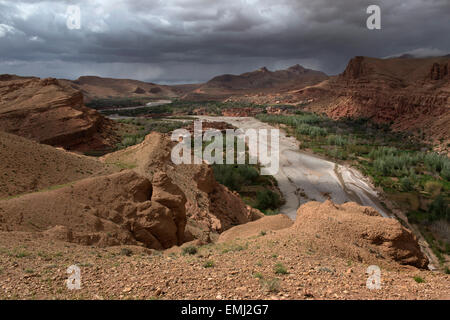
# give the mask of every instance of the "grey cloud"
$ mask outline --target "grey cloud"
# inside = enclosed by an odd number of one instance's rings
[[[0,73],[33,73],[39,76],[51,76],[74,78],[86,74],[95,74],[103,76],[123,77],[167,83],[204,81],[219,73],[241,73],[264,65],[273,69],[286,67],[290,64],[301,63],[307,67],[318,68],[330,74],[341,72],[350,58],[356,55],[384,57],[402,52],[431,53],[450,52],[449,24],[450,2],[446,0],[381,0],[377,1],[343,0],[282,0],[278,1],[262,0],[236,0],[222,1],[200,0],[146,0],[0,1]],[[379,4],[382,10],[382,30],[370,31],[365,26],[367,16],[366,9],[369,4]],[[82,11],[82,30],[69,30],[66,26],[65,12],[69,4],[78,4]]]

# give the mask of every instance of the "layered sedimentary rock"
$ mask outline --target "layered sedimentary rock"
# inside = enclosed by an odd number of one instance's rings
[[[182,243],[186,218],[184,207],[184,194],[179,190],[172,194],[175,188],[170,179],[164,178],[164,184],[156,179],[154,188],[149,180],[138,175],[132,171],[125,171],[111,175],[86,179],[65,187],[56,190],[26,195],[18,198],[0,201],[0,229],[4,231],[38,231],[61,240],[88,245],[108,246],[126,244],[139,244],[152,249],[166,249]],[[158,177],[165,177],[161,173]]]
[[[82,93],[62,81],[54,79],[24,78],[15,76],[3,75],[0,79],[0,130],[22,136],[41,143],[63,147],[67,149],[83,151],[97,149],[106,149],[112,147],[117,139],[113,132],[114,123],[102,116],[97,112],[84,106]]]
[[[315,247],[331,254],[369,263],[381,262],[385,259],[394,261],[403,265],[410,265],[420,268],[427,268],[428,260],[421,251],[416,238],[411,231],[403,227],[398,220],[391,218],[383,218],[375,209],[368,207],[363,207],[355,203],[348,203],[341,205],[337,205],[329,201],[323,203],[315,202],[310,202],[298,208],[296,220],[290,231],[305,241],[311,241]]]
[[[62,185],[85,178],[114,172],[117,168],[114,166],[104,164],[92,158],[69,152],[63,149],[41,144],[25,138],[0,131],[0,199],[41,190],[58,185]]]
[[[121,79],[105,78],[94,76],[83,76],[74,81],[64,80],[63,81],[74,88],[81,91],[85,96],[87,101],[95,99],[116,97],[117,98],[144,97],[173,97],[178,96],[170,86],[159,85],[152,83],[129,79]]]
[[[412,58],[379,59],[364,57],[356,57],[351,60],[343,73],[319,85],[310,87],[297,91],[294,95],[297,100],[311,101],[307,108],[316,112],[323,112],[335,119],[347,117],[356,118],[368,118],[375,122],[390,124],[394,130],[409,131],[418,136],[445,145],[449,142],[450,132],[450,77],[448,73],[450,59],[446,57],[416,59]]]
[[[104,156],[101,160],[106,163],[121,163],[126,166],[133,167],[138,174],[163,185],[166,178],[159,175],[158,172],[164,172],[176,186],[172,186],[174,195],[179,194],[179,188],[186,197],[185,207],[187,219],[184,237],[185,242],[198,239],[208,242],[217,238],[219,233],[234,226],[261,218],[262,214],[256,212],[245,205],[240,196],[217,182],[214,177],[211,167],[205,164],[199,165],[189,164],[174,165],[171,160],[171,152],[175,143],[171,141],[169,136],[154,132],[147,136],[142,143]],[[173,208],[176,204],[165,204]],[[179,204],[183,201],[178,198]]]

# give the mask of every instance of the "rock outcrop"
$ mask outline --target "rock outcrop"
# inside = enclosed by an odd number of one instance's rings
[[[322,72],[304,68],[298,64],[285,70],[270,71],[265,66],[253,72],[249,72],[238,75],[227,74],[218,76],[203,84],[199,85],[189,92],[182,96],[185,100],[198,100],[225,99],[236,95],[240,97],[250,94],[261,93],[268,94],[281,91],[285,92],[290,90],[297,89],[316,84],[328,78],[328,76]]]
[[[220,88],[230,90],[268,89],[285,89],[291,87],[294,83],[299,84],[311,85],[323,81],[329,77],[322,72],[304,68],[298,64],[285,70],[269,71],[265,66],[255,71],[246,73],[239,75],[230,75],[228,74],[215,77],[206,83],[200,90],[205,90],[208,88]]]
[[[84,151],[98,149],[109,149],[118,141],[113,131],[114,123],[105,118],[95,111],[84,106],[82,93],[74,89],[63,81],[54,79],[23,78],[15,76],[5,76],[0,77],[0,130],[28,138],[41,143],[62,147],[67,149]]]
[[[298,209],[296,221],[290,231],[305,241],[310,241],[313,247],[325,253],[374,264],[381,264],[385,260],[391,260],[403,265],[410,265],[420,268],[427,268],[428,260],[421,251],[416,238],[411,232],[402,226],[398,220],[390,218],[383,218],[375,209],[368,207],[363,207],[355,203],[348,203],[341,205],[337,205],[329,201],[323,203],[315,202],[309,202]]]
[[[92,158],[72,153],[62,149],[42,144],[14,135],[0,131],[0,173],[0,199],[21,194],[43,190],[47,188],[66,184],[78,180],[89,177],[111,173],[117,170],[114,165],[106,165]]]
[[[86,102],[96,99],[132,97],[176,97],[178,94],[169,86],[159,85],[152,83],[129,79],[121,79],[105,78],[94,76],[83,76],[74,81],[64,80],[63,81],[72,87],[82,92],[86,98]]]
[[[265,239],[265,243],[271,242],[275,243],[289,240],[295,246],[307,247],[310,254],[316,254],[329,259],[337,258],[369,265],[390,266],[408,265],[422,269],[426,269],[429,261],[422,252],[417,240],[411,231],[403,227],[398,220],[391,218],[383,218],[374,208],[361,206],[355,203],[348,203],[337,205],[330,201],[322,203],[313,201],[302,205],[298,210],[295,222],[291,221],[286,215],[268,216],[253,222],[233,227],[220,235],[218,242],[222,243],[255,238]]]
[[[246,206],[238,194],[234,193],[216,181],[212,170],[207,164],[197,165],[174,165],[171,160],[171,151],[174,144],[167,135],[154,132],[147,136],[141,144],[106,155],[101,160],[106,163],[121,163],[132,168],[140,175],[156,182],[164,184],[165,177],[158,174],[163,171],[173,182],[176,186],[171,186],[171,192],[176,195],[181,191],[186,197],[185,207],[187,220],[184,237],[184,241],[191,241],[195,239],[199,239],[209,242],[217,238],[220,233],[234,226],[252,221],[261,218],[262,214]],[[170,207],[175,207],[176,203],[166,204]],[[179,199],[178,203],[182,204],[183,200]]]
[[[180,245],[184,242],[184,232],[187,220],[186,217],[186,212],[185,205],[187,200],[184,194],[180,188],[175,184],[172,181],[164,172],[157,172],[153,177],[153,182],[152,180],[153,188],[152,201],[155,201],[163,205],[171,210],[177,229],[177,244]]]
[[[356,57],[351,60],[344,72],[340,75],[332,78],[322,84],[299,90],[294,95],[296,99],[302,101],[309,100],[313,102],[308,105],[306,109],[317,112],[324,113],[335,119],[348,117],[355,118],[368,118],[375,122],[389,124],[394,130],[410,132],[421,138],[446,146],[450,141],[450,78],[448,71],[450,61],[448,57],[426,58],[420,59],[410,58],[379,59],[364,57]]]
[[[111,175],[86,179],[65,187],[51,191],[35,193],[12,199],[0,201],[0,213],[1,217],[0,230],[5,231],[34,231],[41,232],[45,235],[57,239],[87,245],[107,246],[128,244],[144,246],[151,249],[166,249],[179,244],[183,241],[184,229],[186,218],[184,208],[185,196],[164,174],[159,174],[155,177],[154,188],[149,180],[139,176],[134,171],[125,171]]]

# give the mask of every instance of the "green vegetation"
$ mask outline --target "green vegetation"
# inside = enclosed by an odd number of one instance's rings
[[[198,251],[198,249],[194,246],[187,246],[182,249],[182,254],[185,255],[195,255]]]
[[[27,257],[31,255],[30,253],[24,251],[20,251],[20,252],[15,253],[14,257],[18,258],[22,258]]]
[[[414,280],[418,283],[424,283],[425,281],[422,277],[418,276],[414,276]]]
[[[106,115],[117,114],[121,116],[135,117],[147,115],[151,115],[153,117],[172,115],[176,113],[178,114],[193,115],[195,110],[201,108],[211,115],[221,115],[224,109],[235,108],[244,108],[248,107],[255,108],[262,108],[266,106],[263,106],[250,103],[234,102],[227,102],[227,103],[215,101],[197,102],[177,100],[171,101],[173,103],[149,107],[144,106],[151,99],[143,100],[138,104],[139,100],[133,99],[125,99],[125,101],[120,101],[107,99],[89,103],[88,106],[98,109],[116,108],[137,107],[142,106],[144,107],[126,110],[105,110],[101,112]],[[108,105],[108,101],[112,102]]]
[[[204,268],[211,268],[215,266],[214,262],[210,260],[206,261],[203,265]]]
[[[147,97],[117,97],[119,98],[114,98],[94,99],[86,103],[86,106],[93,109],[99,110],[113,108],[124,108],[137,107],[142,106],[150,102],[156,100],[153,98]]]
[[[260,284],[263,289],[269,292],[274,293],[279,292],[280,290],[280,280],[277,278],[267,279],[263,278],[261,279],[260,280]]]
[[[152,132],[168,133],[172,131],[183,127],[187,125],[187,122],[183,121],[174,121],[157,119],[135,118],[131,118],[125,119],[116,120],[120,123],[132,126],[136,131],[132,133],[123,134],[122,140],[117,146],[118,150],[126,148],[140,143],[144,140],[145,136]]]
[[[222,249],[222,253],[235,252],[246,250],[248,247],[248,243],[246,243],[245,246],[236,244],[232,244],[228,245],[228,244]]]
[[[273,176],[264,176],[260,174],[260,165],[236,164],[232,165],[212,164],[214,175],[216,180],[230,189],[239,193],[246,204],[258,209],[266,214],[274,214],[278,213],[278,209],[283,203],[280,195],[277,191],[277,182]],[[237,139],[235,139],[235,162],[237,164]],[[226,152],[226,142],[224,138],[224,149],[223,153],[225,158]],[[246,163],[249,163],[248,147],[246,153]],[[204,144],[204,148],[213,141]]]
[[[268,210],[274,210],[278,208],[281,204],[281,199],[278,193],[276,193],[270,190],[267,189],[262,191],[258,191],[256,197],[256,201],[255,208],[256,208],[264,212]]]
[[[230,189],[239,192],[245,187],[257,184],[263,184],[268,181],[259,181],[264,180],[264,176],[260,176],[260,174],[257,168],[253,166],[249,165],[222,165],[214,164],[213,167],[215,177],[218,182],[226,186]]]
[[[275,274],[279,274],[283,275],[288,274],[287,268],[281,263],[277,263],[274,268]]]
[[[275,179],[271,176],[264,176],[260,175],[260,168],[255,165],[220,165],[214,164],[213,166],[214,176],[218,182],[226,186],[231,190],[238,192],[246,203],[251,206],[258,209],[266,214],[272,214],[277,213],[277,209],[283,204],[280,195],[275,191],[277,183]]]

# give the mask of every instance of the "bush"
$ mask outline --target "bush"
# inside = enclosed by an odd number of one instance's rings
[[[210,261],[206,261],[203,265],[204,268],[211,268],[215,266],[213,265],[215,265],[213,261],[209,260]]]
[[[281,203],[281,201],[280,196],[276,193],[270,190],[266,190],[262,191],[257,192],[255,209],[256,208],[262,211],[269,209],[275,209],[279,207]]]
[[[433,196],[438,196],[440,193],[442,188],[442,184],[436,181],[427,181],[424,186],[424,189],[425,191]]]
[[[288,274],[288,272],[285,266],[281,263],[277,263],[275,266],[275,274]]]
[[[332,145],[341,146],[347,145],[349,143],[347,139],[347,138],[344,137],[340,135],[329,135],[327,139],[328,144]]]
[[[429,205],[428,210],[428,218],[427,220],[431,222],[434,221],[442,219],[446,220],[450,222],[450,209],[449,204],[447,199],[446,199],[441,195],[440,195]]]
[[[441,156],[435,153],[429,153],[425,155],[424,160],[425,164],[428,169],[429,170],[435,172],[440,172],[449,161],[447,157]]]
[[[313,137],[326,136],[328,132],[327,129],[302,123],[297,126],[296,127],[296,131],[297,135],[305,135]]]
[[[441,177],[444,179],[448,181],[450,181],[450,164],[446,163],[447,164],[444,164],[443,168],[440,173]]]
[[[260,283],[263,289],[269,292],[275,293],[280,291],[280,280],[276,278],[272,278],[274,279],[260,279]]]
[[[185,255],[187,254],[191,255],[195,255],[198,251],[196,247],[194,246],[187,246],[182,249],[182,253]]]
[[[256,184],[259,179],[260,175],[257,169],[249,165],[213,165],[213,170],[215,178],[218,182],[226,186],[231,190],[239,192],[243,186],[247,186]]]
[[[408,177],[404,177],[400,179],[400,183],[402,190],[408,192],[408,191],[412,191],[414,189],[414,185],[412,180]]]

